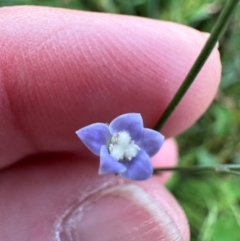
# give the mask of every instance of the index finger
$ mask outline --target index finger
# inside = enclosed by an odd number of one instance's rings
[[[1,48],[0,63],[0,139],[1,143],[0,152],[0,166],[2,167],[28,155],[40,152],[55,151],[78,151],[85,155],[85,148],[74,134],[76,130],[86,125],[96,122],[109,122],[117,116],[124,113],[133,112],[142,113],[146,127],[153,127],[181,83],[201,49],[206,39],[202,33],[187,27],[177,24],[134,17],[95,13],[91,13],[60,9],[32,7],[1,8],[0,31],[0,44]],[[193,124],[209,105],[216,91],[220,77],[220,62],[218,53],[215,49],[191,88],[165,126],[162,132],[168,137],[178,134]]]

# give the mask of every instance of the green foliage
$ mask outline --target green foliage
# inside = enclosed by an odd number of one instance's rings
[[[0,6],[5,6],[24,5],[32,5],[47,6],[58,7],[76,9],[85,9],[85,8],[84,4],[77,0],[0,0]]]
[[[178,199],[185,211],[191,224],[192,241],[215,241],[224,240],[238,241],[240,236],[240,231],[239,227],[240,223],[239,208],[239,202],[240,198],[239,185],[240,177],[233,177],[226,175],[218,175],[210,173],[204,173],[206,174],[190,175],[175,175],[173,179],[168,184],[169,188],[173,191],[174,195],[181,198]]]
[[[240,8],[233,18],[226,34],[220,43],[220,50],[222,58],[223,72],[220,89],[213,103],[205,115],[190,129],[178,138],[180,153],[180,165],[198,165],[222,163],[240,163],[240,96],[240,43],[239,39],[240,35]],[[238,241],[240,236],[240,210],[239,206],[240,198],[240,193],[239,189],[240,177],[218,174],[207,173],[189,174],[175,174],[169,182],[168,187],[179,201],[186,212],[191,227],[192,241]],[[197,28],[202,31],[209,31],[214,23],[224,0],[150,0],[0,0],[0,6],[21,5],[39,5],[79,9],[135,15],[167,20],[178,22]]]

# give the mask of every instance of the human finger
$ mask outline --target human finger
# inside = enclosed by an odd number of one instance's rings
[[[0,167],[6,166],[28,155],[41,152],[56,151],[79,151],[83,155],[88,155],[87,151],[74,134],[76,130],[86,125],[96,122],[109,122],[118,115],[131,112],[142,113],[146,127],[153,127],[180,85],[206,40],[205,35],[191,28],[173,23],[134,17],[95,13],[90,13],[52,8],[30,7],[1,8],[0,31],[0,44],[1,48],[0,61],[0,140],[2,144],[0,148]],[[220,78],[220,62],[217,50],[215,50],[210,57],[193,85],[163,129],[163,134],[167,137],[178,134],[190,126],[205,111],[215,94]]]
[[[35,156],[1,171],[0,180],[0,221],[1,225],[0,240],[11,241],[15,240],[22,241],[30,240],[39,241],[80,241],[105,241],[109,240],[124,241],[134,240],[145,241],[153,240],[178,241],[189,241],[189,231],[185,215],[180,207],[170,193],[161,185],[152,179],[144,182],[128,182],[119,177],[112,175],[96,176],[97,163],[88,159],[80,160],[78,156],[70,154],[48,154]]]
[[[152,162],[154,168],[173,167],[176,166],[178,159],[178,149],[176,141],[172,138],[166,140],[165,141],[158,153],[157,153],[151,158]],[[157,175],[153,176],[158,182],[163,183],[164,183],[171,177],[172,173],[172,172],[167,171],[165,172],[160,173]]]

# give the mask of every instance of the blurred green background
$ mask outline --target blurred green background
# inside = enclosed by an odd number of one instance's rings
[[[180,165],[198,165],[224,163],[240,163],[240,51],[240,6],[233,17],[226,33],[220,42],[220,49],[223,67],[221,86],[215,99],[208,111],[194,126],[185,133],[178,137],[179,148],[180,152]],[[240,241],[240,177],[231,175],[212,173],[201,173],[184,174],[178,173],[174,174],[167,186],[181,204],[187,215],[191,229],[191,241]],[[26,4],[31,5],[39,5],[96,11],[143,16],[158,19],[169,20],[191,26],[202,31],[210,31],[225,1],[223,0],[0,0],[0,6],[22,5]]]

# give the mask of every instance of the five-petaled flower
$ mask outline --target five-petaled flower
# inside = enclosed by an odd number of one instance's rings
[[[107,174],[112,173],[119,174],[127,179],[134,180],[146,180],[152,176],[153,168],[150,159],[160,148],[164,140],[164,136],[158,132],[151,129],[145,128],[143,126],[143,121],[141,115],[136,113],[130,113],[121,115],[113,120],[110,124],[98,123],[89,125],[78,130],[76,133],[82,141],[92,152],[100,157],[100,161],[99,174]]]

